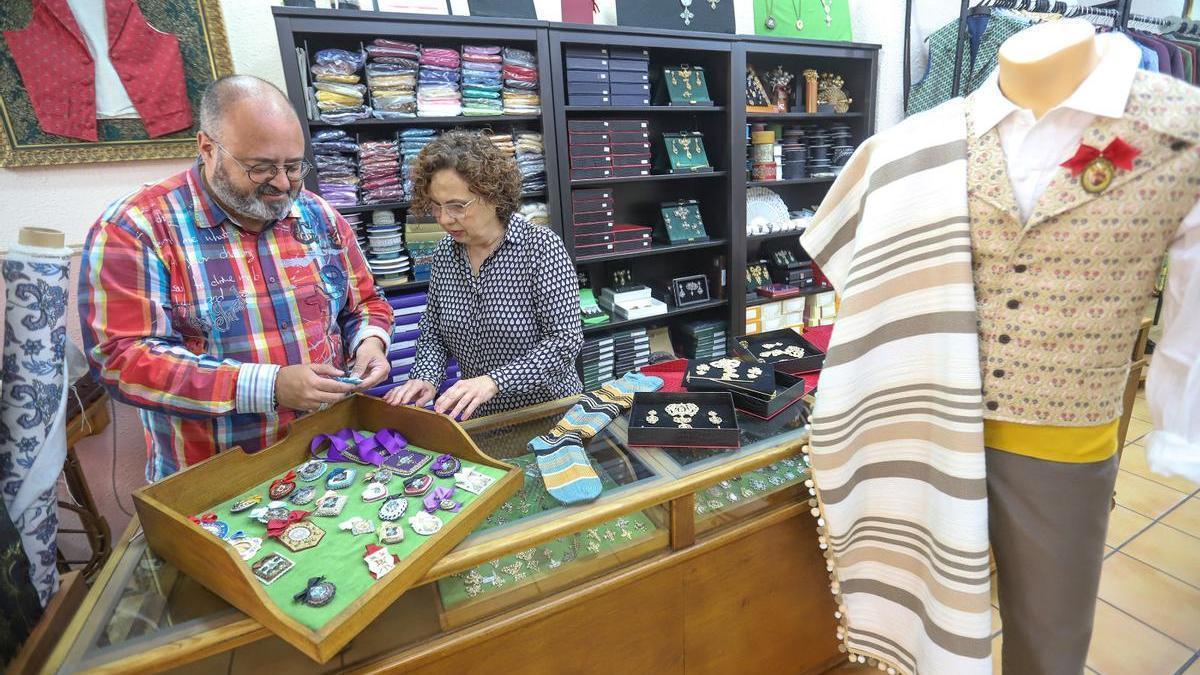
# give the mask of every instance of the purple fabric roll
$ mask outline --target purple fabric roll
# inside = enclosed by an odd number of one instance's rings
[[[390,297],[388,299],[389,304],[395,309],[407,308],[426,304],[428,296],[426,292],[422,292]]]

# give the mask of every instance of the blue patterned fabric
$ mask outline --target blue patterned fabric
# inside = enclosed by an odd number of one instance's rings
[[[10,517],[20,534],[30,567],[29,575],[44,606],[57,587],[56,550],[57,517],[55,488],[65,455],[64,396],[68,267],[66,258],[14,252],[2,265],[6,291],[5,321],[0,402],[0,490]]]

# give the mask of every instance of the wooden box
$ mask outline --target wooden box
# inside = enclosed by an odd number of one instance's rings
[[[446,416],[413,407],[393,407],[379,399],[358,394],[326,410],[294,421],[285,439],[257,453],[248,454],[235,447],[134,493],[135,506],[149,545],[160,556],[318,662],[327,662],[489,515],[520,488],[524,478],[519,469],[486,456],[459,426]],[[189,517],[241,494],[273,476],[281,474],[309,459],[309,444],[315,436],[346,428],[377,430],[391,427],[404,435],[413,445],[505,471],[505,475],[425,541],[384,577],[316,631],[280,611],[231,545],[190,522]]]

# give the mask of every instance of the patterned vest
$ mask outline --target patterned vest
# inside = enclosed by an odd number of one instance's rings
[[[1106,423],[1120,416],[1131,349],[1158,276],[1165,251],[1200,192],[1200,90],[1159,74],[1137,73],[1124,117],[1117,120],[1099,118],[1085,133],[1082,142],[1102,150],[1117,136],[1142,151],[1131,171],[1118,170],[1109,188],[1098,195],[1086,192],[1066,168],[1059,170],[1037,203],[1027,223],[1021,223],[996,128],[978,138],[968,133],[968,187],[985,415],[988,419],[1057,426],[1085,426]]]
[[[910,86],[906,114],[911,115],[931,109],[951,99],[953,89],[954,65],[959,21],[955,20],[938,29],[929,36],[929,62],[924,77]],[[1032,25],[1030,20],[1017,14],[1001,10],[994,10],[986,19],[986,27],[978,38],[977,45],[973,50],[969,41],[964,41],[962,62],[959,69],[961,73],[959,95],[964,96],[973,92],[984,83],[997,64],[997,55],[1000,47],[1006,39]],[[977,17],[969,21],[978,21],[986,17]]]

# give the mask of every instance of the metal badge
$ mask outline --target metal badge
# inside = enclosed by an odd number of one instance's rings
[[[331,471],[326,479],[326,485],[329,489],[336,490],[344,489],[353,483],[357,472],[353,469],[340,467]]]
[[[243,512],[252,508],[260,503],[262,499],[261,495],[252,495],[252,496],[241,499],[234,503],[230,508],[231,513],[235,514]]]
[[[380,527],[378,537],[381,542],[385,544],[393,544],[402,542],[404,539],[404,531],[402,526],[398,525],[385,524]]]
[[[321,477],[328,468],[328,464],[324,460],[315,459],[307,461],[296,471],[300,479],[306,481],[313,481]]]
[[[336,586],[330,582],[323,576],[309,578],[306,588],[293,596],[295,602],[302,602],[313,607],[320,607],[329,603],[333,598],[336,593]]]
[[[317,507],[315,511],[316,516],[330,517],[340,515],[348,500],[346,496],[338,494],[332,491],[327,491],[325,495],[317,503]]]
[[[371,533],[375,531],[374,523],[363,518],[356,516],[339,524],[339,529],[350,532],[353,535],[357,536]]]
[[[423,511],[419,511],[413,516],[408,519],[409,524],[413,531],[422,536],[429,536],[439,531],[444,523],[436,516]]]
[[[291,551],[296,552],[317,546],[326,532],[313,523],[305,521],[290,523],[278,537],[281,543]]]
[[[394,521],[398,520],[403,516],[407,509],[408,503],[406,498],[402,496],[390,497],[380,508],[379,513],[380,519],[386,521]]]
[[[294,505],[306,505],[312,502],[315,498],[316,488],[310,485],[306,485],[299,488],[291,495],[290,500]]]
[[[424,474],[407,479],[404,483],[404,492],[405,496],[414,497],[424,495],[433,485],[433,478],[426,474]]]
[[[385,485],[379,482],[373,482],[368,484],[362,493],[362,498],[364,502],[372,502],[382,499],[387,496],[387,489]]]
[[[252,565],[252,573],[265,585],[269,585],[295,566],[293,562],[280,554],[276,553],[271,553]]]

